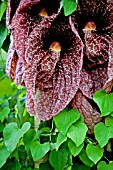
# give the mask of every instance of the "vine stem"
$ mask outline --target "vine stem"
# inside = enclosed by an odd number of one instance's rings
[[[41,121],[37,113],[34,117],[34,128],[36,132],[37,132]]]
[[[109,162],[110,162],[108,158],[105,156],[103,157]]]
[[[41,121],[37,113],[34,117],[34,128],[36,132],[37,132]],[[39,159],[38,161],[36,161],[34,166],[36,167],[34,168],[39,168],[39,164],[41,163]]]

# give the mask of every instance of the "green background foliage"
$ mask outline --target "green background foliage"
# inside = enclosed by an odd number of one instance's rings
[[[102,122],[98,123],[94,128],[94,134],[90,135],[86,134],[88,129],[80,113],[76,109],[72,109],[66,108],[49,121],[44,121],[46,122],[39,121],[38,117],[31,117],[27,112],[25,107],[26,95],[26,90],[24,87],[20,86],[17,87],[14,82],[12,83],[8,77],[5,72],[5,63],[9,45],[10,43],[10,33],[6,26],[5,15],[7,0],[1,0],[0,3],[0,169],[3,170],[9,169],[10,170],[73,170],[113,170],[113,93],[107,94],[102,90],[97,91],[94,95],[94,101],[98,106],[101,112]],[[77,7],[77,1],[73,0],[61,0],[61,9],[63,6],[65,16],[71,14]]]

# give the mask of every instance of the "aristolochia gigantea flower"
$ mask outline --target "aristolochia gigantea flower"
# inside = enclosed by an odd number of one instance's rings
[[[100,120],[100,114],[96,105],[92,99],[94,92],[100,89],[104,88],[108,94],[111,91],[113,83],[113,4],[112,0],[79,0],[77,9],[73,14],[68,17],[64,16],[62,11],[58,14],[57,12],[60,5],[60,0],[17,0],[16,3],[10,0],[9,0],[7,14],[7,24],[13,37],[13,43],[11,44],[7,58],[7,72],[13,82],[15,78],[17,84],[25,85],[26,89],[26,105],[28,112],[32,115],[38,114],[41,120],[47,120],[51,118],[62,110],[69,104],[70,106],[78,109],[85,119],[85,121],[89,128],[89,133],[92,133],[94,125]],[[39,91],[38,97],[38,101],[36,100],[36,91]]]

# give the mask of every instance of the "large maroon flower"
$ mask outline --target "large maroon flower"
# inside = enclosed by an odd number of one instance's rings
[[[25,70],[25,84],[27,88],[28,98],[34,99],[34,113],[31,109],[28,102],[27,107],[29,109],[30,113],[34,114],[37,112],[42,120],[46,120],[49,119],[55,115],[60,111],[65,108],[75,95],[79,85],[80,81],[80,76],[82,67],[83,59],[83,44],[78,34],[77,30],[72,28],[72,24],[69,23],[69,17],[65,18],[62,14],[53,20],[53,17],[45,18],[31,33],[28,39],[26,54],[25,58],[28,63]],[[61,47],[61,51],[55,49],[50,47],[55,43],[58,43]],[[38,97],[38,105],[36,102],[36,90],[39,89],[40,93]],[[48,30],[48,23],[51,19],[52,24]]]
[[[88,126],[90,121],[90,132],[92,132],[95,123],[97,123],[99,119],[99,116],[98,109],[93,102],[92,99],[94,92],[100,89],[104,88],[108,94],[111,90],[113,85],[113,4],[112,0],[101,1],[97,0],[94,1],[90,0],[81,0],[78,7],[77,11],[73,14],[72,19],[74,23],[74,25],[78,30],[81,37],[84,43],[84,57],[83,68],[81,74],[81,80],[80,84],[79,89],[72,102],[72,106],[77,108],[83,115],[85,117],[85,121]]]
[[[59,0],[21,0],[17,0],[18,7],[15,5],[13,10],[11,13],[11,6],[13,5],[13,1],[9,0],[9,3],[7,15],[7,20],[8,28],[10,29],[13,36],[13,48],[10,47],[7,59],[7,71],[12,80],[16,79],[17,84],[23,84],[24,82],[27,91],[26,96],[26,106],[28,111],[32,116],[38,113],[41,120],[47,120],[55,115],[69,104],[78,109],[85,119],[85,121],[89,128],[89,133],[92,133],[94,125],[100,120],[100,114],[98,109],[92,98],[94,92],[101,88],[105,89],[108,94],[111,91],[113,83],[113,4],[112,0],[82,0],[78,1],[78,8],[71,16],[65,17],[62,13],[58,14],[57,13],[59,6]],[[38,102],[36,98],[38,91]]]

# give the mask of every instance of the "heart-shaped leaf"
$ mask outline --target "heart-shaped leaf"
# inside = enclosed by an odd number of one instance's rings
[[[90,167],[92,167],[94,164],[88,157],[85,150],[83,148],[79,155],[80,160],[86,165]]]
[[[113,170],[113,162],[109,164],[105,163],[107,162],[102,161],[98,163],[100,164],[97,165],[97,169],[100,170]]]
[[[0,168],[4,165],[6,161],[10,154],[10,153],[7,149],[5,145],[1,146],[0,147],[0,156],[1,154],[0,159]]]
[[[30,131],[29,129],[25,135],[24,134],[23,141],[25,145],[26,150],[28,155],[30,156],[31,152],[30,154],[30,145],[33,140],[34,136],[36,135],[36,131],[34,129],[30,129]]]
[[[95,137],[99,144],[101,148],[105,146],[108,142],[109,138],[108,133],[108,128],[101,122],[99,123],[96,125],[95,124],[94,131]]]
[[[101,149],[99,145],[94,146],[92,143],[89,143],[86,148],[86,153],[89,159],[93,162],[94,162],[95,165],[101,158],[102,158],[104,150],[102,147]]]
[[[58,130],[58,131],[64,135],[68,132],[67,131],[72,124],[77,121],[80,117],[80,113],[75,109],[71,109],[70,111],[66,111],[64,110],[62,111],[54,117],[54,121]]]
[[[68,133],[67,131],[67,136],[75,143],[77,147],[81,145],[84,141],[86,136],[86,133],[88,129],[86,125],[85,124],[80,122],[79,120],[78,122],[77,122],[69,128]]]
[[[77,1],[75,0],[63,0],[64,13],[66,17],[67,16],[74,12],[76,10],[77,6]]]
[[[10,123],[4,128],[3,133],[5,145],[7,147],[8,151],[12,152],[16,147],[18,142],[21,137],[23,137],[24,134],[29,130],[31,125],[30,124],[29,122],[25,122],[20,130],[20,128],[18,128],[17,124],[13,122],[14,123]]]
[[[51,165],[53,166],[55,170],[64,170],[64,168],[66,164],[68,159],[68,155],[60,151],[52,150],[52,151],[49,156],[49,160]]]
[[[109,113],[113,112],[113,93],[107,94],[106,93],[104,90],[100,90],[98,91],[94,94],[93,99],[97,104],[99,107],[101,112],[101,116],[105,116],[111,114]]]
[[[50,150],[50,146],[49,142],[47,142],[43,144],[42,144],[38,141],[36,141],[32,143],[31,144],[30,148],[32,156],[34,161],[36,161],[45,156],[48,151]]]
[[[58,150],[58,149],[62,143],[66,141],[67,139],[67,137],[66,136],[61,134],[62,133],[59,133],[57,138],[56,145],[56,150]]]
[[[0,113],[0,120],[4,119],[10,112],[10,111],[9,107],[4,107],[3,111],[1,112]]]
[[[76,144],[71,140],[68,141],[68,146],[71,153],[74,157],[78,155],[80,153],[84,146],[84,143],[83,143],[78,147],[77,148]]]

